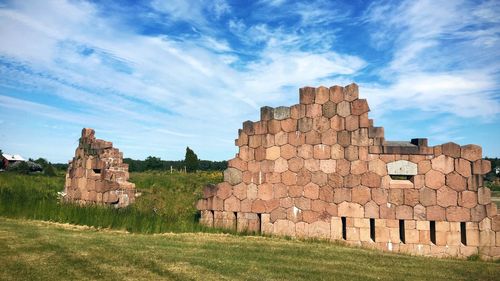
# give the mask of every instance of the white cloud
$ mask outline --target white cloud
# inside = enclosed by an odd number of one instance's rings
[[[229,157],[227,143],[232,141],[243,120],[258,118],[258,107],[271,103],[289,104],[298,102],[296,91],[285,96],[284,88],[291,86],[297,88],[306,84],[314,85],[328,77],[350,75],[364,66],[364,62],[359,58],[330,51],[314,52],[299,51],[301,45],[310,38],[301,38],[296,34],[286,36],[286,30],[263,28],[261,40],[268,46],[255,53],[259,57],[250,64],[240,60],[227,41],[201,31],[199,38],[171,38],[167,36],[151,36],[135,34],[131,29],[119,29],[111,14],[106,18],[100,16],[95,7],[90,4],[75,2],[48,2],[46,6],[34,8],[27,3],[23,6],[1,9],[1,13],[13,13],[18,16],[2,17],[2,28],[0,34],[5,41],[13,43],[7,48],[3,43],[0,52],[8,60],[25,62],[23,67],[5,66],[0,67],[4,83],[8,83],[14,92],[36,88],[41,89],[47,102],[55,101],[50,107],[24,100],[31,98],[20,96],[13,100],[3,96],[7,106],[49,118],[88,126],[122,140],[125,145],[144,143],[157,146],[177,147],[194,144],[194,148],[206,148],[206,139],[213,139],[211,159],[224,159]],[[196,18],[204,8],[193,8],[182,2],[176,2],[171,5],[162,6],[176,20],[192,20],[202,26],[204,19]],[[22,41],[16,41],[20,36],[7,30],[18,29],[22,25],[25,36]],[[24,50],[26,44],[37,40],[43,43],[28,52]],[[221,138],[226,140],[225,146],[219,145]],[[189,4],[198,5],[202,2],[193,2]],[[135,151],[141,154],[148,153],[144,151]]]
[[[498,52],[492,49],[493,44],[498,49],[498,26],[488,25],[492,19],[482,6],[477,7],[473,4],[463,1],[406,1],[396,4],[372,4],[364,18],[365,22],[372,24],[376,30],[372,38],[373,44],[381,48],[392,48],[392,59],[385,68],[380,68],[377,72],[385,83],[367,85],[364,91],[370,94],[371,104],[375,103],[380,113],[384,110],[390,111],[390,107],[396,105],[400,108],[418,108],[425,111],[441,113],[445,112],[464,117],[482,117],[483,121],[491,120],[491,116],[500,113],[500,104],[497,98],[499,85],[497,77],[498,65],[490,59],[498,56]]]

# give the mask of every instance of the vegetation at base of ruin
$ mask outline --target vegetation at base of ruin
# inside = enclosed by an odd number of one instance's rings
[[[136,203],[124,209],[116,209],[109,207],[92,205],[84,206],[60,202],[57,193],[63,190],[64,182],[64,173],[58,173],[58,176],[52,177],[41,174],[33,174],[27,175],[3,171],[0,175],[0,216],[15,218],[21,218],[42,220],[125,230],[132,232],[149,233],[199,231],[207,231],[216,232],[220,230],[206,229],[197,223],[198,217],[194,204],[201,195],[202,187],[207,183],[216,183],[222,181],[222,172],[201,172],[189,174],[174,172],[155,172],[131,173],[131,181],[136,183],[137,190],[142,195],[136,199]]]
[[[129,171],[132,172],[159,171],[169,171],[173,170],[178,171],[183,171],[186,166],[185,161],[181,160],[176,161],[174,160],[162,160],[158,157],[149,156],[144,160],[136,160],[129,158],[123,158],[124,163],[129,164]],[[202,171],[224,171],[227,167],[227,161],[218,161],[202,160],[198,160],[198,166],[197,170]]]
[[[190,280],[496,280],[500,273],[499,263],[490,262],[417,257],[344,246],[323,242],[288,240],[278,238],[197,233],[151,235],[135,234],[53,223],[0,218],[0,280]]]

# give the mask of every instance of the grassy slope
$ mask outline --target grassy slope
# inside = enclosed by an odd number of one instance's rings
[[[168,280],[401,280],[493,280],[499,277],[500,267],[498,263],[415,257],[391,254],[368,250],[346,247],[328,243],[295,241],[273,238],[197,233],[152,235],[117,232],[89,229],[83,227],[63,226],[50,223],[0,218],[0,280],[94,280],[98,279],[113,280],[153,280],[162,278]]]
[[[71,204],[60,204],[57,198],[57,192],[62,191],[64,184],[64,173],[55,178],[42,175],[22,175],[11,173],[0,173],[0,216],[15,218],[24,218],[46,220],[119,229],[124,229],[135,232],[152,233],[171,231],[180,232],[207,231],[197,223],[196,212],[194,204],[201,194],[202,187],[206,184],[220,182],[222,178],[222,172],[203,172],[192,174],[157,172],[147,172],[143,173],[131,173],[132,181],[136,183],[138,191],[142,193],[135,203],[126,209],[120,210],[95,206],[88,206],[84,208]]]

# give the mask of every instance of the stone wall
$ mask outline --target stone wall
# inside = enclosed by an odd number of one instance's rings
[[[256,122],[245,121],[236,142],[240,152],[229,163],[222,183],[205,187],[203,198],[196,204],[201,213],[201,223],[210,226],[296,237],[312,237],[345,241],[352,244],[392,251],[434,256],[453,256],[462,257],[478,254],[487,257],[500,257],[500,217],[495,204],[491,202],[490,190],[483,186],[483,175],[490,171],[490,162],[483,160],[481,147],[474,145],[460,146],[452,142],[429,148],[426,139],[413,139],[408,142],[391,142],[384,139],[384,127],[375,127],[368,117],[369,108],[366,99],[358,99],[358,85],[352,84],[345,87],[338,86],[300,89],[300,104],[289,107],[262,107],[261,120]]]
[[[124,207],[135,201],[135,184],[129,182],[128,164],[123,163],[123,154],[109,142],[95,138],[93,129],[84,128],[77,148],[73,160],[69,162],[69,166],[66,175],[66,179],[64,193],[64,201],[71,202],[76,202],[82,204],[109,204],[118,207]]]

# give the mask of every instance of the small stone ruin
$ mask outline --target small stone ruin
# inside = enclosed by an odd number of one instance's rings
[[[490,162],[482,159],[482,148],[476,145],[461,146],[452,142],[429,147],[426,139],[420,138],[405,142],[385,141],[384,127],[375,127],[372,120],[368,118],[369,107],[366,99],[358,99],[358,85],[352,84],[345,87],[300,88],[300,103],[289,107],[262,107],[260,121],[245,121],[236,141],[239,151],[228,163],[228,168],[224,173],[224,182],[204,188],[204,196],[196,204],[201,213],[200,222],[207,226],[294,237],[340,240],[350,244],[391,251],[440,257],[449,256],[464,257],[477,254],[487,258],[500,258],[500,217],[497,213],[497,207],[491,200],[491,192],[483,183],[483,176],[491,170]]]
[[[63,200],[67,202],[75,202],[81,204],[103,204],[112,205],[116,207],[125,207],[135,202],[135,184],[128,182],[129,177],[128,164],[123,163],[123,153],[113,146],[111,142],[106,141],[94,138],[94,129],[84,128],[77,148],[73,160],[69,162],[69,166],[66,175],[65,189],[63,195]]]

